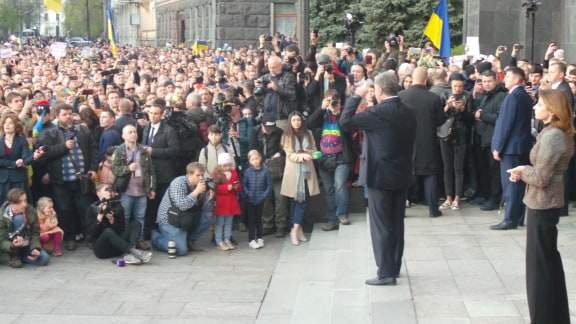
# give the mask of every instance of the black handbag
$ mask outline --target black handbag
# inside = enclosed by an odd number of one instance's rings
[[[113,191],[117,193],[121,193],[125,192],[128,188],[130,179],[131,177],[131,173],[129,173],[124,175],[115,177],[112,187]]]
[[[183,230],[188,232],[195,228],[199,221],[201,216],[201,211],[202,207],[195,206],[188,210],[183,211],[176,207],[174,202],[171,196],[170,189],[168,189],[168,193],[171,204],[171,207],[167,210],[168,222],[169,224]]]
[[[437,131],[436,133],[438,137],[439,138],[445,141],[446,141],[450,140],[451,136],[453,133],[453,127],[455,119],[454,117],[449,117],[441,126],[437,127]]]
[[[265,165],[269,171],[271,176],[273,180],[278,180],[282,179],[285,167],[285,161],[286,157],[284,156],[280,156],[280,157],[272,159],[268,159],[265,163]]]

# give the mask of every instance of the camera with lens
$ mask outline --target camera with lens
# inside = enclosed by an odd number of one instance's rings
[[[271,82],[269,75],[265,75],[255,80],[255,84],[254,95],[259,96],[264,95],[266,92],[268,84]]]
[[[103,199],[98,202],[99,213],[106,215],[113,213],[115,209],[121,207],[121,203],[119,198],[114,197],[106,199]]]
[[[391,47],[398,47],[400,43],[400,37],[398,36],[394,33],[390,33],[386,40],[387,40]]]
[[[208,179],[205,179],[205,183],[207,190],[210,190],[215,191],[216,189],[216,184],[214,180],[210,178],[206,178]]]
[[[147,114],[144,112],[136,112],[132,114],[132,117],[135,119],[145,119],[147,118]]]
[[[267,33],[264,35],[264,37],[265,41],[269,42],[272,41],[273,38],[272,35],[271,35]]]
[[[334,73],[333,72],[333,68],[332,64],[325,64],[324,67],[324,71],[330,74]]]
[[[333,97],[330,102],[331,107],[333,107],[333,108],[337,107],[339,102],[338,98],[334,97]]]

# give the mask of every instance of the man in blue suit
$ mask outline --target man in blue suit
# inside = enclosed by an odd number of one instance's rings
[[[494,230],[505,230],[514,229],[523,223],[525,208],[522,201],[525,189],[525,185],[521,182],[511,183],[507,171],[517,166],[528,164],[528,156],[534,140],[531,135],[531,124],[533,101],[524,88],[525,74],[522,69],[514,67],[508,70],[504,81],[506,87],[509,91],[500,108],[500,113],[496,122],[494,135],[492,139],[491,147],[494,159],[500,162],[500,174],[505,205],[505,216],[503,221],[499,224],[490,227]]]

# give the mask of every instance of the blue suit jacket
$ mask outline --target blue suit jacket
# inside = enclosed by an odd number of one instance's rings
[[[533,144],[533,138],[531,135],[531,122],[533,106],[532,100],[523,87],[519,86],[507,95],[501,105],[499,115],[496,121],[494,133],[491,144],[492,151],[497,151],[502,155],[521,155],[528,154]]]
[[[21,182],[26,181],[27,175],[25,167],[17,168],[15,163],[17,159],[22,159],[27,166],[32,162],[33,158],[32,152],[29,150],[27,139],[23,136],[15,136],[12,147],[11,154],[7,155],[5,151],[4,139],[3,135],[0,139],[0,183],[13,182]]]

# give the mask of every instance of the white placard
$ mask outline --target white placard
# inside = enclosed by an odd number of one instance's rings
[[[63,42],[54,42],[50,47],[50,52],[56,59],[66,56],[66,50],[67,44]]]
[[[473,56],[475,57],[480,55],[480,52],[479,37],[467,37],[466,40],[465,55],[469,56]]]
[[[10,58],[13,54],[12,49],[10,48],[3,48],[1,49],[0,50],[0,59]]]
[[[85,47],[81,49],[81,54],[80,54],[82,58],[90,58],[96,55],[96,50],[93,48],[89,47]]]

